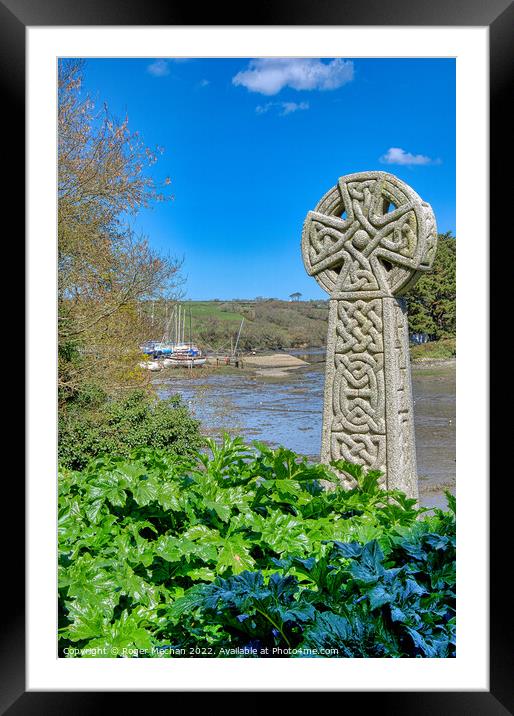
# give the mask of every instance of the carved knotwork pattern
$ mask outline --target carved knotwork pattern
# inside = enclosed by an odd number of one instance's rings
[[[393,295],[405,289],[418,277],[420,272],[429,269],[435,256],[437,236],[435,220],[431,207],[408,186],[392,175],[382,172],[368,172],[342,177],[337,185],[325,195],[314,210],[308,213],[304,226],[302,241],[303,257],[307,270],[325,290],[333,295],[360,292],[375,292],[384,295]]]
[[[360,300],[352,301],[339,301],[338,306],[338,320],[336,330],[337,335],[336,344],[336,353],[345,353],[351,350],[357,353],[364,353],[368,351],[372,353],[383,353],[383,340],[382,333],[383,329],[382,306],[379,299],[366,301]]]
[[[344,459],[352,463],[363,465],[371,469],[383,469],[386,461],[386,439],[385,435],[348,435],[344,433],[332,433],[331,448],[333,454],[338,456],[331,459]],[[346,487],[351,488],[355,486],[356,482],[352,477],[345,474],[341,476],[343,483]],[[379,486],[385,487],[386,481],[385,474],[379,480]]]
[[[343,459],[364,465],[370,469],[384,470],[386,461],[385,392],[382,303],[380,299],[368,301],[338,301],[336,350],[334,360],[333,404],[331,426],[331,460]],[[350,478],[345,478],[349,487],[354,481]]]
[[[423,201],[413,189],[396,177],[385,172],[366,172],[343,176],[306,217],[302,235],[302,253],[306,270],[331,297],[330,327],[336,333],[330,335],[327,344],[327,373],[322,448],[323,459],[327,461],[344,459],[385,473],[380,484],[407,485],[410,494],[416,495],[414,430],[408,354],[407,325],[397,296],[412,286],[423,272],[431,268],[436,253],[437,231],[435,217],[429,204]],[[340,477],[350,488],[355,482],[344,473]]]

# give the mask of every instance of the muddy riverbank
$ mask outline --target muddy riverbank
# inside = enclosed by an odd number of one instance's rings
[[[181,395],[195,416],[201,420],[207,434],[218,436],[225,431],[233,435],[239,434],[249,441],[260,440],[274,446],[283,445],[312,459],[318,459],[321,440],[321,429],[324,377],[324,352],[311,350],[294,352],[296,356],[307,364],[296,368],[261,368],[205,373],[199,371],[192,377],[180,377],[171,371],[154,379],[158,393],[162,398],[177,393]],[[455,361],[431,362],[412,363],[416,443],[421,504],[428,506],[445,506],[444,489],[454,493],[455,487]]]

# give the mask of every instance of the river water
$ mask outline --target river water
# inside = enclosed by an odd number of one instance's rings
[[[200,368],[193,378],[178,378],[170,371],[155,381],[160,397],[164,398],[179,393],[194,415],[202,421],[204,432],[213,436],[219,436],[225,431],[233,435],[239,434],[249,441],[260,440],[274,446],[282,445],[309,458],[318,459],[321,441],[324,371],[323,354],[313,352],[299,356],[310,362],[308,366],[288,371],[270,371],[202,374]],[[446,507],[445,489],[455,493],[455,363],[418,367],[414,363],[412,372],[417,456],[420,496],[420,503],[425,506]]]

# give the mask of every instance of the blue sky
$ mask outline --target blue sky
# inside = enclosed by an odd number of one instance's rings
[[[264,296],[286,298],[297,290],[305,299],[327,297],[312,277],[306,275],[301,258],[300,239],[304,216],[341,175],[364,170],[387,170],[411,185],[435,210],[439,232],[455,231],[455,61],[451,59],[215,59],[169,60],[149,59],[88,59],[84,69],[85,88],[97,101],[106,101],[112,113],[121,118],[128,114],[130,128],[139,131],[148,146],[160,145],[165,151],[155,167],[156,178],[171,177],[174,201],[140,212],[136,224],[155,247],[184,259],[185,295],[192,300]]]

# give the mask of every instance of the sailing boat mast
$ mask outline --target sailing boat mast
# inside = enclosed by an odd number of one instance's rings
[[[237,352],[237,348],[241,332],[244,321],[245,320],[243,316],[237,336],[236,343],[234,349],[234,356],[235,356]]]

